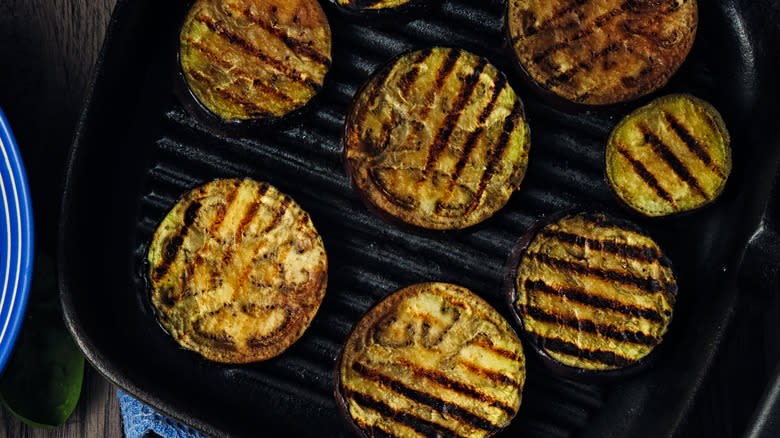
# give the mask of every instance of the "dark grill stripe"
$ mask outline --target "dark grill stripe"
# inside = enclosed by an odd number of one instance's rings
[[[537,333],[534,333],[539,346],[544,349],[604,364],[616,367],[625,367],[636,362],[611,351],[599,350],[593,350],[581,348],[574,344],[558,338],[552,338],[543,336]]]
[[[588,320],[575,318],[566,317],[549,313],[538,307],[527,305],[522,308],[523,313],[537,321],[562,325],[583,332],[599,335],[622,342],[626,342],[640,345],[653,346],[657,345],[661,341],[657,338],[638,331],[623,330],[607,325]]]
[[[168,272],[180,249],[189,230],[196,218],[201,207],[201,203],[197,201],[192,201],[187,207],[185,211],[183,224],[177,235],[170,239],[163,254],[163,259],[159,266],[155,267],[154,275],[156,280],[160,280]]]
[[[627,0],[621,6],[599,16],[589,25],[583,28],[579,28],[580,30],[572,36],[550,46],[538,54],[533,56],[532,61],[538,63],[551,54],[566,47],[579,40],[592,34],[598,28],[600,28],[609,23],[613,19],[621,14],[630,7],[631,0]],[[591,58],[590,63],[596,58]]]
[[[653,174],[638,160],[631,156],[629,152],[622,147],[616,146],[617,151],[630,163],[636,174],[638,174],[642,179],[659,197],[667,202],[677,209],[676,203],[670,194],[660,186],[660,184]]]
[[[517,387],[521,387],[521,382],[519,382],[510,377],[495,371],[485,369],[477,365],[462,361],[459,363],[473,373],[484,377],[498,384],[503,384],[508,386]]]
[[[554,25],[558,21],[566,15],[589,2],[591,0],[572,0],[570,3],[556,11],[554,11],[550,18],[546,21],[533,28],[529,29],[527,36],[529,36],[546,30]]]
[[[677,176],[705,199],[710,199],[701,187],[697,179],[691,173],[687,167],[679,160],[665,143],[658,137],[645,125],[641,125],[640,129],[644,136],[645,141],[650,145],[655,153],[665,162],[669,165]]]
[[[250,204],[245,213],[244,217],[243,217],[235,231],[235,245],[240,245],[243,239],[244,233],[247,227],[254,219],[261,205],[261,201],[257,200]]]
[[[696,155],[704,164],[708,166],[720,177],[724,179],[726,177],[722,169],[712,162],[712,159],[709,154],[706,147],[693,137],[693,136],[677,118],[673,115],[668,113],[663,113],[666,120],[677,135],[684,143],[690,152]]]
[[[485,336],[478,336],[473,339],[471,343],[482,348],[490,351],[500,356],[508,359],[513,361],[517,361],[521,358],[521,354],[516,352],[500,348],[494,345],[492,341]]]
[[[500,95],[506,86],[507,80],[503,74],[499,74],[494,86],[493,93],[490,100],[481,113],[477,122],[477,128],[470,133],[464,145],[463,151],[455,167],[448,192],[451,192],[455,183],[459,178],[463,171],[477,142],[485,129],[485,123],[492,113]]]
[[[430,394],[416,390],[400,381],[396,380],[377,371],[369,368],[355,361],[352,365],[352,369],[363,377],[379,384],[409,399],[421,404],[425,405],[442,414],[454,417],[475,428],[489,432],[496,432],[501,429],[486,420],[464,409],[456,404],[448,402]]]
[[[631,317],[638,318],[660,323],[663,323],[665,319],[659,312],[653,309],[639,307],[634,305],[611,299],[590,294],[586,290],[570,288],[556,287],[546,284],[545,281],[525,279],[524,286],[527,291],[533,291],[566,298],[568,300],[577,302],[595,308],[611,310]]]
[[[591,56],[588,60],[580,62],[580,63],[568,70],[558,75],[553,77],[547,81],[547,86],[551,87],[559,84],[563,82],[569,82],[579,73],[583,71],[588,71],[592,69],[595,61],[602,58],[624,46],[620,43],[612,43],[600,51],[593,54]]]
[[[413,68],[404,74],[399,81],[399,86],[402,96],[408,96],[409,91],[414,83],[416,81],[420,71],[419,65],[425,62],[432,54],[432,48],[428,48],[420,51],[413,61]]]
[[[215,87],[215,82],[210,78],[197,71],[190,71],[189,74],[194,80],[204,83],[214,92],[224,99],[244,108],[249,114],[257,116],[273,116],[273,114],[264,108],[249,100],[242,96],[237,95],[222,87]]]
[[[391,432],[387,430],[379,423],[371,425],[367,423],[361,419],[353,417],[353,419],[359,428],[366,432],[370,438],[393,438],[394,436]]]
[[[494,149],[488,158],[488,162],[486,168],[481,177],[478,187],[470,204],[466,210],[466,214],[470,213],[478,206],[482,196],[490,180],[495,173],[495,169],[503,157],[504,152],[516,129],[519,121],[523,119],[523,107],[517,99],[510,114],[505,121],[502,132]]]
[[[241,185],[240,181],[225,197],[225,202],[220,204],[210,227],[209,228],[208,233],[209,237],[215,236],[226,216],[228,211],[231,207],[236,197]]]
[[[263,21],[260,17],[254,16],[248,8],[241,10],[231,7],[231,3],[227,3],[228,7],[234,11],[240,14],[248,20],[262,28],[268,33],[279,39],[293,52],[297,55],[306,57],[329,68],[331,64],[329,56],[321,53],[314,49],[307,43],[290,36],[282,29],[275,27],[270,23]]]
[[[533,260],[564,270],[598,278],[604,280],[617,282],[628,285],[632,285],[647,292],[652,293],[660,292],[664,290],[664,286],[660,281],[650,278],[638,278],[626,273],[613,270],[604,269],[561,259],[555,258],[543,253],[527,253],[526,257]]]
[[[473,399],[487,402],[494,407],[502,410],[510,417],[515,416],[516,410],[504,402],[480,391],[476,388],[466,383],[449,378],[448,376],[438,371],[424,368],[410,361],[401,358],[397,361],[417,377],[427,379],[460,394]]]
[[[572,245],[584,248],[587,247],[594,250],[601,251],[644,262],[651,263],[662,260],[662,255],[654,248],[642,246],[635,246],[610,240],[601,240],[593,239],[583,236],[558,230],[545,229],[541,234],[545,237],[553,239]]]
[[[431,103],[422,107],[420,113],[419,120],[424,123],[427,120],[429,112],[434,105],[434,99],[443,86],[446,80],[452,72],[461,55],[461,50],[449,49],[445,58],[435,75],[433,84],[429,89],[425,101]]]
[[[448,142],[460,118],[462,112],[469,102],[478,84],[481,75],[487,65],[487,60],[484,58],[480,58],[478,64],[474,67],[472,72],[465,80],[457,96],[434,139],[430,147],[425,168],[422,174],[426,175],[432,170]]]
[[[305,77],[302,73],[279,60],[272,58],[239,36],[225,28],[221,23],[214,21],[211,17],[201,14],[196,19],[218,35],[228,40],[231,44],[240,48],[249,54],[258,58],[276,70],[282,73],[292,81],[306,85],[307,87],[316,92],[321,89],[321,84],[314,82],[311,78]]]
[[[285,194],[280,204],[276,209],[273,216],[272,220],[266,228],[262,232],[263,234],[267,234],[279,225],[289,206],[292,202],[292,198]]]
[[[370,395],[361,393],[350,389],[343,389],[343,398],[351,400],[365,408],[371,409],[386,418],[403,425],[427,437],[461,437],[455,431],[424,419],[418,417],[412,414],[394,409],[383,401],[378,400]]]
[[[214,64],[219,66],[227,70],[236,67],[225,59],[214,52],[207,46],[197,41],[190,38],[183,38],[184,42],[186,42],[187,46],[193,49],[195,49],[208,58],[208,60]]]

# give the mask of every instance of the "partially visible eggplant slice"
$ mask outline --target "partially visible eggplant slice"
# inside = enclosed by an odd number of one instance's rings
[[[677,94],[663,97],[655,100],[624,118],[612,132],[608,141],[606,157],[606,171],[610,184],[621,200],[635,210],[648,216],[662,216],[692,210],[708,204],[718,197],[724,188],[731,169],[730,138],[724,122],[718,111],[707,102],[686,94]]]
[[[485,59],[461,50],[448,48],[431,48],[405,55],[376,73],[357,95],[347,116],[344,137],[345,167],[354,187],[371,209],[391,218],[422,228],[440,230],[465,228],[485,220],[506,204],[512,193],[519,187],[526,171],[530,138],[523,105],[503,75]]]
[[[331,34],[327,19],[318,2],[314,0],[197,0],[188,13],[179,36],[179,60],[182,74],[190,91],[200,104],[221,122],[263,121],[275,120],[302,108],[320,91],[331,64]]]
[[[654,242],[631,225],[597,213],[562,213],[538,222],[520,239],[508,261],[504,282],[509,303],[531,346],[554,372],[570,377],[592,377],[611,378],[627,375],[645,368],[652,351],[660,344],[669,327],[677,294],[677,286],[670,262]]]
[[[327,259],[322,240],[307,214],[289,197],[268,184],[249,180],[228,179],[212,181],[185,194],[165,217],[155,232],[147,254],[150,297],[160,323],[182,347],[196,352],[209,360],[231,363],[243,363],[264,360],[280,354],[302,336],[316,313],[324,296],[327,283]]]
[[[566,101],[585,106],[605,106],[636,99],[664,86],[686,58],[694,42],[698,20],[697,0],[607,0],[596,2],[576,0],[509,0],[507,15],[507,28],[509,40],[521,70],[538,86]]]
[[[373,21],[385,22],[388,24],[401,22],[417,18],[431,11],[441,3],[441,0],[328,0],[329,4],[338,11],[346,16],[358,19],[367,19]]]
[[[423,283],[401,289],[372,308],[354,328],[340,354],[335,379],[337,401],[347,419],[362,437],[488,437],[509,425],[519,409],[525,377],[524,357],[520,341],[506,320],[482,299],[466,288],[446,283]]]

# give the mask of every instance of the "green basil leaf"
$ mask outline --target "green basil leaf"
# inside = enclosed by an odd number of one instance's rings
[[[21,421],[36,427],[56,427],[62,425],[72,413],[80,396],[84,371],[84,357],[66,329],[57,297],[53,264],[48,256],[43,255],[36,258],[35,269],[26,315],[13,353],[0,380],[0,401]]]

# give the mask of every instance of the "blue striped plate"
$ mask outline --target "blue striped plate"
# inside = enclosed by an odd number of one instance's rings
[[[15,140],[7,120],[0,108],[0,374],[5,367],[14,345],[22,322],[27,301],[32,273],[33,247],[33,224],[29,190],[25,172]]]

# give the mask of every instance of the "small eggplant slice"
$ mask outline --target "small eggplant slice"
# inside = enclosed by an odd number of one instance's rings
[[[522,104],[504,76],[485,59],[461,50],[446,48],[431,48],[405,55],[379,71],[358,93],[346,120],[344,139],[345,165],[354,187],[371,209],[391,219],[427,229],[461,229],[485,220],[506,204],[512,193],[519,187],[526,170],[530,138]]]
[[[411,19],[431,10],[440,3],[440,0],[329,0],[339,11],[349,16],[365,18],[374,18],[379,19],[386,18],[399,20],[405,18]]]
[[[482,299],[466,288],[446,283],[423,283],[401,289],[371,309],[354,328],[341,352],[336,371],[336,396],[342,411],[362,437],[488,437],[507,426],[519,410],[525,377],[524,357],[520,341],[506,320]]]
[[[534,83],[542,89],[568,101],[588,106],[602,106],[635,99],[662,87],[677,70],[689,53],[695,38],[698,20],[697,0],[608,0],[596,2],[576,0],[509,0],[507,28],[511,44],[520,67]]]
[[[197,0],[188,13],[180,33],[179,59],[182,72],[190,91],[205,108],[223,121],[268,120],[279,118],[302,107],[322,88],[325,76],[331,64],[331,34],[327,19],[318,2],[314,0]]]
[[[601,376],[612,377],[629,374],[643,368],[647,363],[648,356],[661,341],[668,329],[676,299],[677,287],[670,263],[653,241],[630,225],[597,213],[572,213],[556,215],[535,225],[518,243],[507,265],[505,280],[509,302],[532,347],[553,371],[571,377]]]
[[[260,361],[280,354],[303,334],[320,306],[327,285],[327,260],[322,241],[309,216],[289,197],[267,184],[249,180],[228,179],[210,182],[185,194],[163,220],[154,235],[147,254],[151,300],[161,324],[181,346],[214,361],[233,363]]]
[[[635,111],[623,119],[612,132],[607,145],[606,162],[607,177],[612,187],[621,200],[636,211],[648,216],[662,216],[696,209],[712,202],[724,189],[731,167],[730,138],[722,118],[716,109],[707,102],[686,94],[679,94],[662,97]]]

